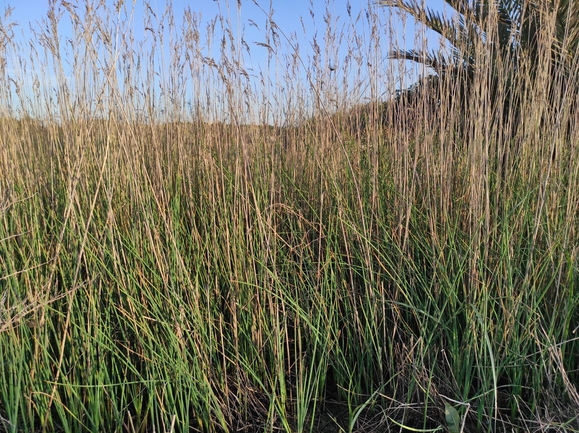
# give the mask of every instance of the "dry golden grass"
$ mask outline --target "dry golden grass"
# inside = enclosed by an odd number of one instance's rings
[[[458,400],[466,431],[577,431],[578,305],[579,198],[577,184],[579,135],[574,82],[561,89],[548,61],[519,76],[515,87],[507,80],[509,64],[488,64],[480,49],[480,73],[470,83],[469,97],[461,97],[464,81],[438,81],[436,92],[418,92],[411,101],[380,100],[384,88],[394,87],[394,73],[376,63],[365,67],[365,56],[382,60],[391,47],[383,45],[379,33],[389,26],[381,12],[372,8],[364,25],[371,39],[355,33],[354,16],[345,28],[328,25],[325,51],[307,58],[271,19],[263,42],[275,60],[274,81],[252,78],[243,66],[248,47],[235,37],[225,16],[208,33],[194,14],[187,12],[179,23],[169,9],[163,18],[145,13],[145,41],[135,39],[130,11],[91,1],[80,9],[62,1],[34,33],[34,49],[17,72],[0,71],[0,219],[0,431],[354,431],[445,428],[444,401]],[[8,15],[2,22],[1,56],[13,65],[29,42],[16,39]],[[490,77],[497,77],[496,93],[514,92],[521,105],[504,107],[488,96]],[[354,54],[333,72],[325,66],[339,47]],[[58,19],[72,21],[74,36],[65,42],[58,32]],[[170,40],[170,57],[162,61],[162,47]],[[360,90],[369,83],[371,103]]]

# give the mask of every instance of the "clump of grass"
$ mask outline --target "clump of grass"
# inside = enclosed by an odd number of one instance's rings
[[[379,101],[379,82],[393,83],[392,72],[364,59],[383,59],[389,48],[377,31],[389,24],[379,10],[371,9],[363,28],[371,35],[361,47],[354,16],[341,31],[328,9],[325,49],[308,58],[275,22],[275,16],[264,15],[264,46],[277,65],[255,82],[243,66],[246,46],[224,14],[214,21],[205,41],[200,17],[187,10],[180,26],[168,9],[163,17],[145,11],[143,43],[136,40],[129,10],[87,2],[84,9],[52,4],[46,23],[32,34],[37,47],[16,74],[2,69],[3,101],[0,134],[0,431],[275,431],[371,431],[391,423],[420,430],[444,427],[447,398],[469,405],[464,422],[467,431],[579,429],[576,421],[578,342],[577,190],[576,116],[571,103],[560,108],[568,123],[554,122],[541,91],[548,77],[525,76],[521,123],[512,122],[517,113],[505,113],[499,122],[484,96],[484,73],[466,108],[453,99],[462,83],[440,81],[436,105],[430,93],[419,94],[411,101]],[[11,62],[24,50],[7,15],[2,22],[2,55]],[[345,46],[353,54],[334,72],[322,65]],[[75,35],[65,44],[59,33],[60,20],[70,20]],[[356,90],[367,85],[373,101],[365,106]],[[352,83],[348,77],[358,69],[366,75]],[[188,106],[187,92],[200,98]],[[227,36],[220,45],[215,42],[221,31]]]

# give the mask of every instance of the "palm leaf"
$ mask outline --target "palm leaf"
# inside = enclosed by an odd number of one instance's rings
[[[575,54],[579,48],[579,0],[560,0],[553,2],[542,0],[444,0],[456,12],[451,18],[426,6],[424,0],[380,0],[379,4],[399,9],[411,16],[419,23],[440,35],[445,48],[437,52],[430,50],[394,50],[388,53],[390,59],[408,60],[430,67],[438,78],[461,79],[461,102],[466,103],[465,98],[474,86],[470,85],[479,68],[475,61],[482,56],[486,58],[490,52],[491,78],[488,82],[488,90],[494,104],[503,104],[516,112],[518,102],[509,96],[505,99],[504,95],[495,100],[496,91],[499,82],[520,82],[516,75],[524,70],[532,76],[539,70],[538,66],[545,61],[541,45],[546,42],[551,45],[551,61],[557,72],[559,83],[573,78],[572,72]],[[556,19],[552,41],[543,38],[545,29],[551,26],[545,19]],[[420,82],[410,90],[414,93],[425,86],[425,80]],[[499,68],[500,64],[509,65],[508,69]],[[487,46],[492,43],[494,48],[489,50]]]

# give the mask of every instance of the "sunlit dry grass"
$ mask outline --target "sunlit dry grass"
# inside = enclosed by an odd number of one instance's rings
[[[225,17],[216,17],[216,27],[225,29],[224,41],[200,26],[199,17],[146,14],[144,44],[131,33],[130,12],[96,3],[76,8],[63,2],[34,33],[35,48],[20,71],[1,70],[0,184],[0,431],[375,431],[446,428],[444,402],[452,402],[465,418],[464,431],[579,431],[577,417],[578,321],[578,161],[575,100],[553,107],[549,75],[521,75],[522,111],[501,113],[485,97],[486,76],[482,71],[466,107],[456,95],[462,83],[440,83],[440,101],[424,93],[410,102],[380,99],[395,77],[385,66],[363,67],[365,55],[382,60],[390,49],[377,35],[390,25],[377,9],[365,18],[370,37],[353,33],[355,26],[326,32],[326,52],[309,57],[300,53],[271,16],[262,46],[245,47]],[[245,68],[244,51],[267,48],[278,63],[275,83],[265,73],[253,79]],[[2,22],[2,55],[13,64],[28,42],[17,41],[7,15]],[[333,73],[326,65],[342,44],[354,54]],[[66,41],[58,35],[58,20],[72,20],[75,37]],[[354,91],[370,84],[371,104]],[[160,61],[165,46],[170,46],[170,57]],[[360,80],[346,79],[361,69]]]

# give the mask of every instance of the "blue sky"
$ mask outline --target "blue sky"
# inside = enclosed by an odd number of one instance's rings
[[[415,35],[415,28],[411,19],[405,20],[395,14],[391,14],[388,8],[377,6],[375,0],[289,0],[239,0],[175,0],[171,2],[177,28],[179,27],[185,10],[189,9],[199,17],[202,30],[217,16],[225,18],[236,38],[242,38],[250,50],[243,57],[244,66],[253,77],[263,74],[272,63],[277,63],[277,78],[269,78],[277,81],[284,67],[281,53],[276,53],[273,59],[269,50],[264,46],[268,41],[268,15],[273,11],[272,18],[278,28],[282,46],[291,51],[290,47],[299,44],[299,52],[303,62],[310,65],[315,55],[314,38],[320,49],[322,59],[318,61],[330,76],[338,74],[350,53],[366,65],[367,69],[358,70],[356,80],[360,79],[360,74],[372,75],[372,70],[377,71],[390,67],[386,54],[394,37],[400,45],[411,48],[420,43]],[[49,0],[0,0],[1,12],[9,6],[13,7],[11,20],[18,23],[16,37],[30,38],[30,26],[41,27],[49,8]],[[134,10],[134,29],[136,38],[145,37],[145,3],[149,4],[152,11],[159,19],[167,8],[168,2],[157,0],[124,0],[127,10]],[[371,49],[372,38],[377,36],[382,47],[381,58],[369,58],[376,55]],[[369,17],[373,14],[379,17],[381,26],[373,37]],[[70,22],[64,18],[58,31],[64,37],[71,33]],[[347,43],[348,34],[358,34],[356,53],[352,53],[352,41]],[[429,0],[428,7],[443,10],[444,1],[440,0]],[[85,0],[70,0],[71,4],[78,6],[76,10],[82,16]],[[416,73],[411,71],[413,65],[408,65],[406,82],[407,86]],[[207,57],[217,56],[219,43],[213,42],[213,52],[206,52]],[[217,22],[214,38],[220,39],[221,24]],[[112,10],[118,0],[104,0]],[[304,78],[311,72],[304,67]],[[384,93],[384,88],[373,93]],[[333,47],[325,47],[325,43],[330,43]],[[351,76],[343,80],[354,80]],[[285,37],[292,40],[290,45]]]

